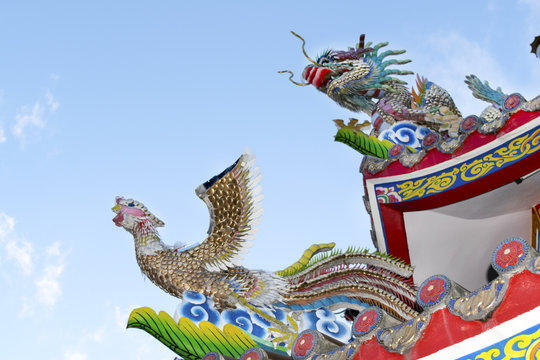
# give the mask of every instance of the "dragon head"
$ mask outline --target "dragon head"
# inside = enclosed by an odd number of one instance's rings
[[[116,204],[112,209],[117,215],[112,219],[116,226],[123,227],[129,232],[132,232],[139,224],[144,223],[153,225],[153,227],[160,227],[165,225],[164,222],[159,219],[148,210],[143,204],[132,199],[126,199],[122,197],[116,197]]]
[[[302,50],[307,59],[312,63],[304,69],[302,76],[306,83],[299,83],[292,80],[293,72],[286,70],[279,73],[291,73],[289,78],[294,84],[302,86],[313,85],[320,91],[325,93],[338,104],[352,111],[362,111],[371,115],[375,105],[374,98],[379,99],[384,95],[385,91],[394,92],[397,85],[406,83],[392,76],[412,74],[412,72],[393,69],[386,69],[387,66],[395,64],[404,64],[411,61],[407,59],[401,60],[395,59],[383,61],[386,56],[402,54],[404,50],[393,51],[389,50],[378,54],[379,49],[389,44],[387,43],[380,43],[370,48],[371,43],[364,44],[365,34],[361,34],[359,43],[355,47],[344,51],[326,50],[314,62],[304,50],[305,40],[295,33],[291,32],[303,41]]]
[[[371,48],[366,48],[364,43],[365,35],[361,34],[359,43],[356,48],[350,48],[345,51],[327,50],[317,57],[316,61],[312,61],[306,54],[306,56],[313,64],[306,66],[303,72],[302,77],[307,83],[313,85],[320,91],[327,93],[330,84],[348,72],[358,70],[359,67],[363,67],[363,61],[364,54],[374,50]]]

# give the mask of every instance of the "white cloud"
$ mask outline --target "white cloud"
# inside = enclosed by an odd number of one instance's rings
[[[84,360],[87,358],[87,354],[85,353],[83,353],[78,351],[68,350],[64,352],[64,360]]]
[[[46,253],[51,256],[59,256],[61,255],[60,248],[60,242],[58,241],[56,241],[46,249]]]
[[[3,124],[0,123],[0,144],[6,142],[7,139],[5,135],[5,132]],[[2,90],[0,90],[0,105],[3,103],[4,99],[4,91]]]
[[[15,123],[12,130],[14,135],[20,139],[24,139],[26,129],[29,127],[44,128],[46,123],[43,117],[44,113],[44,109],[38,101],[30,109],[26,106],[21,107],[20,111],[16,114]]]
[[[45,113],[54,113],[59,108],[60,104],[58,100],[53,95],[48,89],[44,95],[45,103],[44,107],[39,100],[32,106],[22,106],[15,116],[15,125],[13,125],[12,130],[13,135],[23,142],[29,128],[42,129],[46,126]]]
[[[3,128],[4,127],[0,127],[0,143],[2,143],[6,142],[7,138],[5,136],[5,132]]]
[[[48,89],[45,94],[46,104],[47,102],[48,108],[48,109],[51,113],[56,111],[58,108],[60,104],[54,97],[50,91]]]
[[[472,114],[478,114],[490,104],[474,98],[464,84],[465,76],[469,74],[475,74],[482,80],[489,80],[492,88],[502,87],[503,91],[510,93],[516,91],[507,77],[499,61],[484,47],[480,44],[470,40],[457,32],[441,34],[433,34],[427,40],[426,48],[430,49],[428,62],[424,62],[424,66],[418,74],[426,76],[433,81],[447,90],[464,116]]]
[[[135,305],[131,305],[123,309],[119,306],[115,306],[115,322],[119,328],[124,329],[126,328],[128,319],[133,309],[140,307],[140,306]]]
[[[126,327],[129,316],[131,310],[122,309],[118,306],[115,306],[115,322],[117,326],[123,329]]]
[[[6,236],[6,235],[10,233],[14,230],[15,222],[14,218],[4,213],[0,213],[0,240],[3,240]]]
[[[62,273],[64,269],[64,264],[60,264],[58,265],[49,265],[45,267],[44,273],[42,277],[38,279],[35,283],[37,288],[36,297],[38,301],[46,305],[53,306],[57,301],[62,294],[62,290],[58,279]]]
[[[14,259],[26,276],[32,274],[34,267],[34,249],[32,243],[27,241],[18,239],[14,236],[15,220],[14,218],[4,213],[0,213],[0,244],[4,246],[7,259]]]
[[[140,339],[135,340],[130,336],[126,336],[126,327],[127,319],[131,310],[138,306],[113,306],[107,301],[108,309],[104,324],[90,329],[86,328],[81,328],[70,335],[67,345],[62,350],[64,356],[64,360],[71,360],[100,358],[96,350],[106,348],[113,346],[118,349],[122,349],[120,358],[138,360],[152,359],[169,360],[174,358],[175,354],[168,348],[152,337],[146,334]]]
[[[60,278],[65,268],[65,259],[69,251],[61,251],[60,246],[62,245],[57,240],[46,248],[45,253],[49,256],[46,261],[44,268],[40,273],[40,276],[36,278],[34,282],[35,288],[34,301],[52,308],[60,298],[62,294],[62,287],[60,282]],[[55,259],[54,261],[51,257]]]
[[[105,328],[102,327],[93,332],[86,333],[84,339],[87,340],[97,343],[102,343],[104,338]]]
[[[530,35],[540,35],[540,25],[539,21],[540,13],[540,2],[537,0],[520,0],[519,3],[524,5],[528,8],[527,12],[528,14],[527,19],[528,29]],[[532,42],[532,37],[531,40]]]
[[[29,241],[18,239],[15,230],[15,222],[14,218],[0,212],[0,249],[5,250],[6,258],[14,260],[29,279],[27,280],[17,279],[17,283],[22,285],[24,281],[30,281],[34,290],[34,294],[29,296],[23,294],[19,316],[24,317],[32,316],[36,311],[36,304],[42,304],[52,308],[55,305],[62,294],[62,287],[59,280],[65,268],[65,259],[68,252],[61,250],[61,245],[59,241],[54,242],[45,248],[45,255],[37,255],[33,244]],[[28,288],[28,286],[23,286],[20,288]],[[38,267],[40,271],[35,271]]]
[[[134,360],[145,360],[150,358],[157,359],[161,355],[160,359],[165,360],[169,360],[174,359],[176,354],[161,344],[153,339],[150,340],[154,340],[150,342],[146,341],[138,345],[135,349],[136,356]]]
[[[26,297],[23,297],[21,302],[22,304],[21,309],[19,313],[19,317],[24,318],[26,318],[34,315],[34,308],[31,304]]]
[[[8,259],[14,259],[19,265],[23,271],[26,275],[30,275],[33,271],[34,266],[33,257],[33,253],[34,251],[33,246],[30,242],[24,241],[19,241],[12,239],[10,239],[6,242],[5,247],[7,254]]]

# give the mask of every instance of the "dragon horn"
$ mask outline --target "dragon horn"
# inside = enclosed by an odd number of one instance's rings
[[[305,50],[305,41],[301,36],[297,34],[293,31],[291,31],[292,34],[300,39],[301,39],[302,43],[302,49],[303,53],[307,59],[311,62],[316,65],[318,65],[317,63],[310,58],[307,54]]]
[[[361,34],[359,40],[358,48],[363,49],[365,45],[365,34]]]

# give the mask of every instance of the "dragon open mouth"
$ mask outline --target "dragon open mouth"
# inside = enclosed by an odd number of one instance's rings
[[[307,66],[303,72],[302,77],[309,83],[313,85],[318,88],[322,87],[326,85],[330,79],[330,74],[331,76],[332,71],[326,68],[311,66]]]

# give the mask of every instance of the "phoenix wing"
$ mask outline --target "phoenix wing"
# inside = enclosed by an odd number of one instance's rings
[[[210,214],[210,226],[208,232],[208,236],[201,244],[186,251],[186,255],[194,258],[204,263],[209,270],[223,270],[240,264],[240,253],[250,245],[250,241],[254,238],[255,228],[262,213],[261,202],[263,195],[256,196],[261,187],[255,188],[260,180],[257,169],[251,170],[255,157],[245,153],[232,165],[197,188],[196,193],[208,206]]]

